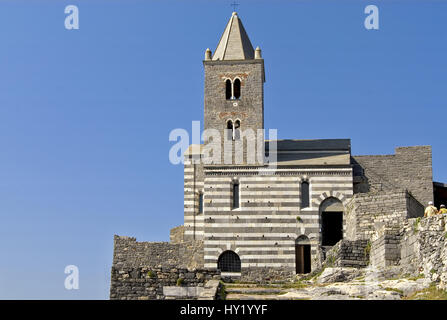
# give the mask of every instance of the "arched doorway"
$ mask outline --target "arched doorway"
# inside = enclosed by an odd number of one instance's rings
[[[218,261],[218,269],[222,272],[241,272],[241,261],[239,257],[235,252],[228,250],[226,251],[225,251],[219,256]]]
[[[336,198],[332,197],[325,200],[320,206],[320,207],[322,246],[332,246],[334,245],[343,238],[343,216],[344,208],[342,202]]]
[[[296,264],[296,273],[298,274],[309,273],[311,272],[311,246],[308,238],[304,235],[303,235],[299,237],[298,237],[295,244]]]

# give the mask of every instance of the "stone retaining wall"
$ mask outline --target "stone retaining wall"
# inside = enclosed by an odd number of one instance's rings
[[[158,242],[137,242],[136,238],[114,235],[114,249],[113,264],[116,268],[127,267],[164,267],[171,266],[175,267],[194,268],[198,269],[203,268],[203,241],[189,241],[180,243]]]
[[[447,214],[418,219],[410,219],[401,229],[401,241],[400,245],[401,251],[401,265],[406,272],[412,274],[417,274],[422,273],[433,281],[439,282],[442,289],[447,289]]]
[[[184,278],[187,285],[192,286],[203,286],[205,281],[217,274],[217,271],[209,271],[203,270],[203,241],[191,241],[178,243],[160,242],[137,242],[136,238],[119,236],[115,235],[114,240],[114,251],[110,292],[110,299],[164,299],[163,290],[163,286],[175,286],[178,278]],[[181,289],[186,292],[194,292],[198,293],[197,289],[185,290],[187,289]]]
[[[399,264],[401,255],[400,254],[400,241],[401,237],[400,232],[400,225],[380,225],[377,229],[371,240],[371,263],[373,266],[381,268],[391,266],[395,266]]]
[[[329,250],[326,254],[326,258],[323,266],[338,267],[358,267],[356,268],[366,267],[369,263],[369,244],[367,240],[358,240],[354,241],[346,240],[341,240]]]
[[[295,279],[295,270],[290,268],[271,268],[253,267],[251,268],[246,268],[242,269],[241,274],[241,281],[245,282],[266,283],[274,283],[287,281]]]
[[[193,270],[174,268],[159,268],[141,267],[133,268],[129,267],[119,269],[112,267],[111,283],[110,300],[145,300],[166,299],[171,297],[178,299],[198,299],[202,293],[209,289],[205,285],[208,281],[221,279],[218,271],[212,270]],[[181,295],[182,291],[184,296]]]

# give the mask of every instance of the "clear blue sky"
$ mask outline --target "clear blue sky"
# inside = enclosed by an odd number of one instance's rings
[[[165,241],[169,239],[169,229],[183,223],[183,168],[168,162],[169,132],[175,128],[191,129],[191,120],[203,120],[203,74],[202,61],[206,47],[214,50],[232,11],[229,1],[68,0],[38,1],[0,1],[0,299],[108,299],[114,234],[134,236],[141,241]],[[240,0],[238,11],[253,44],[262,47],[266,70],[265,99],[265,127],[278,129],[278,138],[310,139],[315,138],[351,138],[353,154],[391,154],[396,146],[433,145],[434,180],[447,182],[447,58],[447,1],[414,1],[322,1]],[[377,4],[380,11],[380,31],[369,31],[364,28],[364,7],[369,4]],[[64,7],[70,4],[78,5],[80,12],[80,30],[67,31],[64,27]],[[80,272],[80,290],[64,290],[64,267],[71,264],[78,265]]]

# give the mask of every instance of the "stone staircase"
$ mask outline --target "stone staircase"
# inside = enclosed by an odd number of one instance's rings
[[[280,285],[270,284],[267,286],[258,285],[254,284],[230,283],[224,283],[226,295],[226,300],[281,300],[281,295],[287,292]]]

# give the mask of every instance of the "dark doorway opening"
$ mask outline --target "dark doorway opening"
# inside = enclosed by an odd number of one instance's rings
[[[334,245],[343,238],[343,212],[322,212],[322,246],[332,246]]]
[[[296,253],[296,272],[297,274],[310,273],[311,271],[311,246],[308,244],[297,244],[295,245]]]
[[[218,260],[218,269],[222,272],[241,272],[241,261],[239,257],[235,252],[231,251],[224,251],[220,256]]]

